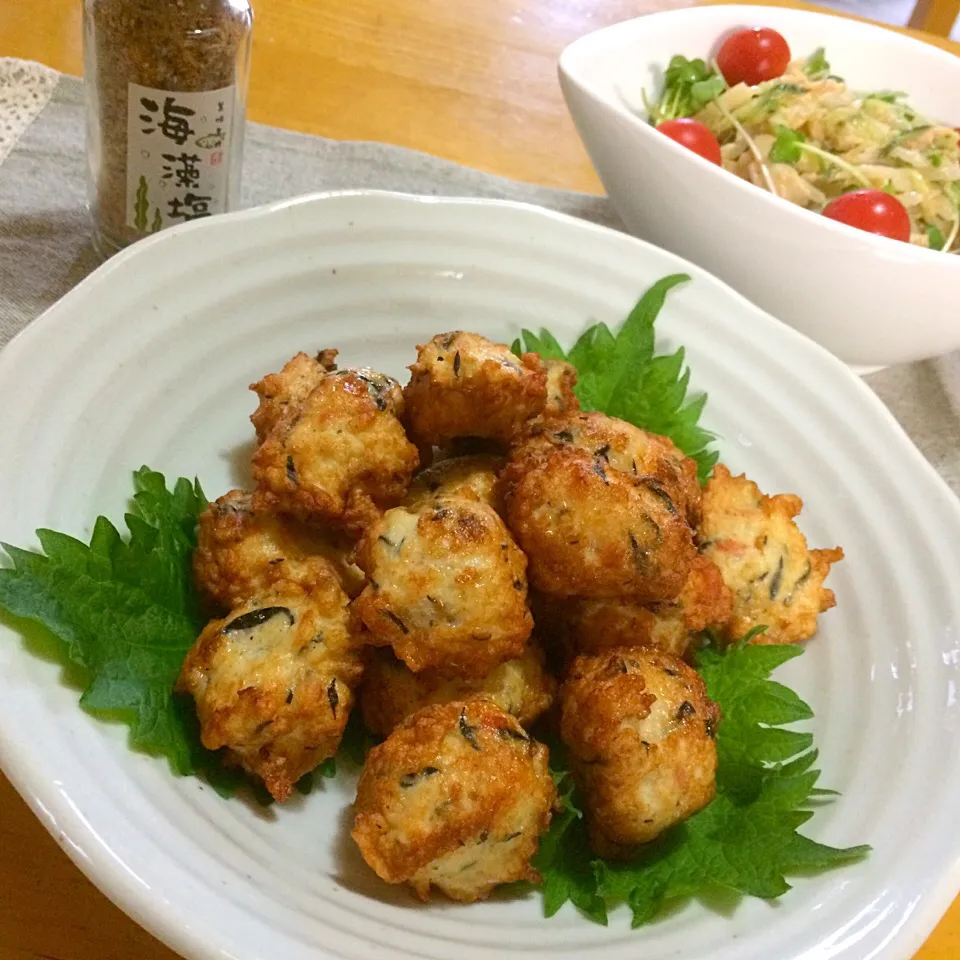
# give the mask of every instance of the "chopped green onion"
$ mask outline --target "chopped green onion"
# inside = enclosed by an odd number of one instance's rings
[[[843,171],[858,183],[867,188],[872,186],[868,179],[852,165],[829,152],[806,142],[804,135],[785,126],[778,125],[776,129],[776,139],[769,155],[771,161],[777,163],[797,163],[804,152],[813,155]]]
[[[793,164],[799,161],[802,155],[800,144],[804,143],[806,139],[804,135],[783,125],[777,125],[775,142],[769,153],[769,161],[776,163],[786,163]]]
[[[814,51],[806,60],[803,67],[803,72],[810,78],[814,80],[819,80],[829,76],[830,66],[825,57],[825,49],[821,47]]]
[[[875,99],[887,103],[894,104],[900,99],[909,95],[901,91],[889,91],[887,92],[881,91],[879,92],[872,92],[865,95],[864,99]]]

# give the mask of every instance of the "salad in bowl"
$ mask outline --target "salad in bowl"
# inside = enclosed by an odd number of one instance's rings
[[[584,36],[565,49],[559,61],[560,82],[571,114],[610,199],[630,232],[698,263],[781,320],[803,332],[860,371],[937,356],[960,347],[955,305],[960,297],[957,208],[960,197],[960,154],[955,127],[960,126],[960,59],[919,40],[870,23],[812,11],[737,5],[708,5],[645,15]]]
[[[675,55],[665,70],[662,92],[654,102],[644,97],[647,116],[659,131],[729,171],[779,197],[853,227],[949,253],[960,249],[960,135],[956,129],[921,114],[909,104],[905,92],[883,90],[857,91],[832,71],[822,46],[804,58],[793,59],[786,39],[774,29],[753,27],[736,30],[724,39],[712,62]]]

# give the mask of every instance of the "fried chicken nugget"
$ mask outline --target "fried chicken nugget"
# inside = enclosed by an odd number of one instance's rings
[[[385,737],[403,720],[424,706],[466,699],[479,694],[488,696],[503,710],[515,716],[523,727],[530,725],[552,705],[556,690],[556,682],[546,670],[543,652],[537,645],[530,643],[520,657],[501,663],[483,677],[473,680],[462,678],[446,678],[432,670],[413,673],[387,649],[370,650],[359,695],[360,705],[365,725],[371,732]]]
[[[619,648],[575,659],[560,692],[561,731],[576,782],[582,792],[591,845],[599,857],[628,858],[636,853],[636,846],[654,840],[660,833],[705,807],[714,797],[717,756],[715,734],[720,717],[719,708],[708,698],[702,678],[684,661],[656,649]]]
[[[698,480],[696,463],[682,453],[669,438],[647,432],[625,421],[597,412],[573,412],[566,415],[540,419],[529,425],[525,435],[527,449],[573,448],[590,453],[601,463],[627,475],[644,477],[654,489],[659,488],[665,503],[674,505],[694,529],[700,521],[701,491]]]
[[[506,459],[489,453],[452,457],[437,461],[432,466],[416,475],[404,501],[406,506],[416,506],[440,497],[460,497],[477,500],[488,504],[500,513],[502,507],[497,486],[497,476]]]
[[[317,583],[325,584],[333,568],[347,594],[357,595],[365,582],[362,572],[348,558],[348,545],[334,534],[325,535],[311,527],[271,512],[256,511],[253,506],[253,495],[240,490],[234,490],[217,499],[198,519],[197,546],[193,559],[195,581],[202,592],[222,606],[230,608],[266,592],[279,581],[284,580],[298,584],[308,592]]]
[[[704,491],[703,520],[700,531],[702,551],[716,563],[726,584],[733,592],[733,616],[725,632],[729,639],[737,641],[758,625],[767,625],[767,630],[753,639],[753,643],[790,643],[805,640],[816,632],[818,615],[835,605],[834,592],[822,586],[832,564],[844,558],[842,548],[809,550],[805,539],[793,519],[802,510],[802,499],[790,494],[766,496],[753,481],[743,476],[734,477],[724,465],[717,465]]]
[[[594,654],[613,647],[653,647],[679,657],[684,657],[697,633],[709,628],[721,629],[730,621],[733,611],[733,597],[715,564],[705,556],[696,555],[687,580],[675,601],[645,606],[628,601],[606,600],[575,600],[561,607],[558,614],[565,621],[562,630],[570,654]]]
[[[177,682],[177,691],[191,694],[195,701],[203,745],[212,751],[226,748],[228,759],[261,779],[277,802],[288,799],[296,782],[337,750],[354,698],[353,690],[362,675],[362,662],[349,633],[348,599],[332,574],[323,588],[315,583],[308,595],[292,583],[277,584],[273,590],[232,610],[224,619],[211,621],[187,654]]]
[[[531,584],[542,592],[556,596],[629,599],[644,603],[672,600],[678,595],[688,576],[696,552],[691,529],[674,501],[655,478],[618,469],[602,447],[591,451],[563,439],[566,430],[533,436],[515,448],[501,476],[506,523],[529,558]]]
[[[408,440],[399,419],[403,409],[402,393],[395,379],[367,369],[346,369],[324,375],[316,386],[299,404],[291,403],[252,457],[253,476],[258,486],[255,502],[258,509],[276,510],[304,519],[319,518],[342,524],[350,532],[359,533],[380,514],[380,510],[401,500],[420,461],[416,448]]]
[[[381,744],[370,751],[359,782],[352,835],[368,865],[387,883],[408,883],[419,898],[426,901],[432,884],[453,900],[468,902],[484,899],[497,885],[524,879],[540,879],[531,865],[541,834],[547,829],[557,795],[548,766],[548,748],[530,739],[515,718],[484,697],[467,701],[426,707],[408,718]]]
[[[546,369],[547,377],[547,398],[543,413],[544,416],[564,415],[576,412],[580,409],[579,402],[574,391],[577,381],[577,371],[571,364],[550,358],[542,361]]]
[[[442,446],[459,437],[480,437],[509,442],[526,421],[540,413],[546,402],[546,372],[538,356],[529,352],[517,358],[504,344],[496,344],[477,334],[459,331],[435,336],[429,343],[418,346],[418,361],[410,367],[412,376],[404,391],[406,403],[406,419],[411,435],[420,446],[431,445]]]
[[[496,512],[485,503],[459,498],[440,498],[413,508],[393,508],[372,525],[357,547],[357,561],[370,580],[353,606],[368,631],[367,640],[374,645],[389,645],[411,670],[437,669],[447,676],[481,678],[498,664],[521,655],[534,625],[527,604],[526,560]]]
[[[257,383],[251,385],[250,389],[258,395],[260,401],[257,409],[250,417],[259,441],[262,442],[291,405],[299,405],[317,385],[325,374],[335,370],[337,350],[329,349],[321,351],[314,358],[301,352],[288,361],[279,373],[269,374]]]

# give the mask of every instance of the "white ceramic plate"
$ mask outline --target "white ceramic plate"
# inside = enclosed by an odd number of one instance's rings
[[[41,524],[86,536],[100,511],[120,520],[130,489],[130,472],[144,462],[172,476],[198,474],[210,495],[244,482],[252,432],[246,418],[255,405],[247,385],[298,351],[337,345],[346,363],[364,362],[401,376],[418,343],[438,331],[465,327],[508,342],[521,328],[547,325],[568,344],[593,319],[619,323],[640,292],[662,275],[686,269],[695,280],[671,293],[658,330],[663,348],[686,344],[695,386],[711,393],[705,422],[722,436],[723,459],[735,470],[745,469],[770,491],[799,491],[808,503],[801,522],[814,546],[844,545],[848,557],[830,577],[839,599],[806,654],[782,673],[814,707],[825,783],[844,792],[807,825],[812,837],[833,844],[871,843],[876,852],[861,865],[803,880],[777,905],[747,900],[727,916],[695,903],[648,928],[632,932],[624,910],[604,930],[568,908],[547,922],[538,895],[465,907],[439,901],[424,907],[367,871],[348,837],[352,784],[337,782],[285,807],[264,811],[220,798],[196,779],[174,779],[165,764],[128,751],[123,728],[101,725],[82,713],[56,666],[30,655],[15,632],[0,628],[0,758],[5,771],[74,861],[119,905],[169,945],[191,958],[499,960],[601,956],[606,960],[708,956],[713,960],[907,959],[930,931],[958,887],[960,767],[956,689],[960,656],[960,507],[868,389],[826,352],[770,318],[699,269],[631,238],[533,208],[492,203],[349,194],[300,200],[168,231],[116,257],[32,325],[0,355],[0,537],[27,546]]]

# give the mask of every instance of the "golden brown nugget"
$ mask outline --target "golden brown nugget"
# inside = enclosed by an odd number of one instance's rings
[[[788,494],[766,496],[754,482],[742,475],[734,477],[726,467],[718,464],[704,490],[703,519],[700,531],[701,549],[716,564],[733,595],[733,615],[724,633],[731,640],[740,639],[756,626],[765,625],[767,630],[753,639],[753,643],[790,643],[809,639],[817,630],[817,616],[835,605],[834,592],[822,585],[832,565],[843,558],[842,548],[810,550],[794,520],[804,505],[799,497]]]
[[[545,594],[562,597],[628,599],[644,603],[674,600],[687,578],[696,553],[691,527],[657,481],[618,470],[601,453],[562,443],[555,445],[535,436],[514,449],[501,477],[506,522],[529,561],[530,584]]]
[[[527,605],[526,559],[496,512],[485,503],[459,498],[440,498],[415,507],[390,509],[367,532],[357,547],[357,563],[368,576],[369,584],[354,602],[354,609],[369,633],[364,636],[373,645],[388,645],[414,672],[433,668],[448,676],[481,678],[499,663],[521,656],[534,624]]]
[[[546,373],[538,355],[528,353],[518,357],[504,344],[496,344],[477,334],[458,331],[435,336],[429,343],[418,346],[418,361],[410,367],[412,376],[404,391],[406,403],[406,419],[411,435],[419,445],[444,446],[456,438],[477,437],[509,442],[525,422],[542,412],[546,401]]]
[[[498,885],[524,879],[536,881],[540,877],[530,864],[542,833],[548,828],[557,794],[548,767],[548,748],[530,739],[516,719],[484,697],[466,701],[430,706],[407,718],[384,742],[370,751],[359,782],[352,835],[368,865],[387,883],[408,883],[420,899],[427,899],[432,884],[453,900],[468,902],[484,899]]]
[[[211,750],[226,749],[228,759],[261,779],[275,800],[286,801],[298,780],[336,752],[354,700],[353,690],[362,675],[362,662],[349,633],[348,599],[332,576],[322,591],[315,585],[308,596],[292,584],[279,584],[275,590],[232,610],[226,618],[210,621],[184,660],[176,690],[194,696],[204,746]]]
[[[387,649],[369,650],[363,682],[359,692],[360,705],[365,725],[374,734],[385,737],[404,719],[425,706],[467,699],[476,695],[487,695],[501,709],[515,716],[524,728],[533,723],[552,705],[556,690],[556,680],[546,671],[543,652],[536,644],[530,643],[521,656],[498,665],[486,675],[474,680],[463,678],[447,678],[433,670],[413,673]]]
[[[661,832],[704,808],[715,795],[716,748],[715,735],[720,716],[718,707],[707,697],[704,683],[696,671],[679,659],[656,649],[620,648],[575,659],[560,692],[561,732],[576,781],[582,793],[592,848],[604,858],[630,858],[638,845],[654,840]]]
[[[257,383],[251,385],[250,389],[258,395],[260,401],[257,409],[251,417],[258,439],[261,443],[291,405],[299,405],[309,394],[326,374],[336,369],[335,360],[338,350],[322,350],[314,358],[301,352],[288,361],[279,373],[269,374]]]
[[[625,421],[597,412],[578,412],[574,410],[566,415],[540,419],[529,424],[525,433],[524,450],[547,452],[551,449],[578,449],[589,453],[604,466],[624,474],[642,478],[653,489],[658,489],[666,505],[673,505],[695,529],[700,517],[701,494],[695,461],[683,454],[669,438],[647,432]]]
[[[679,657],[685,656],[697,634],[705,629],[723,629],[733,616],[733,597],[715,564],[706,557],[699,555],[694,559],[688,578],[676,600],[645,606],[628,601],[608,600],[575,600],[561,605],[558,614],[564,621],[564,632],[569,654],[594,654],[613,647],[632,646],[654,647]]]
[[[458,497],[477,500],[488,504],[500,513],[501,505],[497,483],[497,477],[505,462],[505,457],[489,454],[474,454],[438,460],[430,467],[416,475],[404,501],[406,506],[416,506],[440,497]]]
[[[577,382],[577,371],[571,364],[557,360],[548,359],[543,361],[547,375],[547,398],[543,413],[543,417],[552,416],[560,416],[577,412],[580,408],[574,389]]]
[[[297,584],[308,591],[317,583],[325,584],[332,570],[339,578],[341,585],[351,595],[358,593],[365,582],[362,572],[350,560],[347,554],[353,550],[342,537],[330,532],[321,534],[317,529],[275,513],[254,510],[252,494],[234,489],[214,502],[198,518],[197,546],[193,559],[195,580],[200,590],[212,600],[226,608],[236,606],[267,591],[278,582],[284,580]]]
[[[409,441],[399,420],[404,403],[398,383],[390,377],[365,369],[346,369],[325,375],[300,405],[291,404],[253,456],[252,463],[257,492],[254,503],[260,509],[274,510],[305,519],[325,519],[358,534],[386,508],[402,499],[419,462],[417,450]]]

